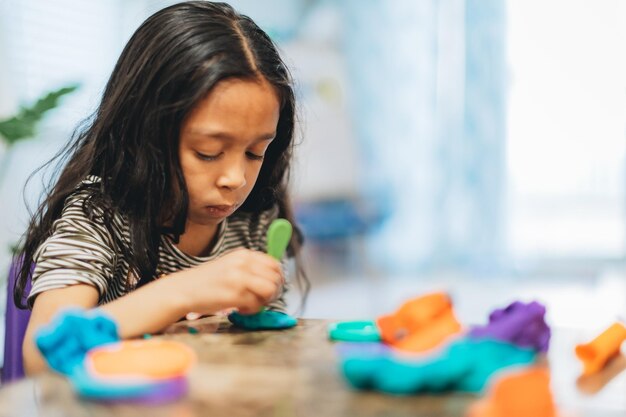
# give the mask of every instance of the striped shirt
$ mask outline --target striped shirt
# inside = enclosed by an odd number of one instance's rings
[[[130,247],[129,223],[122,214],[117,213],[112,217],[111,230],[114,235],[102,224],[89,218],[84,209],[85,199],[89,197],[93,189],[82,187],[66,198],[60,218],[55,221],[50,235],[37,250],[34,257],[36,266],[32,276],[32,289],[27,301],[31,307],[36,296],[44,291],[61,288],[77,284],[93,285],[99,292],[99,305],[107,303],[124,295],[136,287],[138,280],[130,271],[129,264],[122,251],[116,249],[117,242]],[[205,257],[199,257],[186,254],[176,247],[172,237],[165,234],[161,235],[156,276],[160,277],[213,260],[236,248],[246,248],[266,252],[266,233],[270,223],[278,216],[277,207],[259,214],[243,213],[235,213],[220,223],[214,245],[209,255]],[[285,311],[286,307],[284,299],[286,288],[282,288],[282,295],[268,306],[271,310]],[[82,183],[86,185],[98,183],[100,178],[90,175]],[[103,211],[96,208],[95,215],[101,215]]]

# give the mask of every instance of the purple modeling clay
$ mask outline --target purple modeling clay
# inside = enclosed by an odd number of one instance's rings
[[[384,356],[392,353],[394,351],[389,346],[382,343],[372,342],[363,342],[353,343],[346,342],[336,344],[336,350],[340,357],[355,357],[364,358]]]
[[[158,383],[148,384],[145,393],[139,395],[126,397],[96,398],[104,402],[112,404],[124,404],[128,403],[150,405],[158,405],[174,401],[186,395],[188,391],[188,383],[187,379],[182,377],[167,380]],[[82,396],[89,398],[86,394]]]
[[[470,331],[468,337],[478,339],[492,339],[504,341],[526,348],[532,348],[541,352],[547,352],[551,333],[549,327],[545,321],[545,314],[546,310],[544,306],[537,302],[524,303],[517,301],[502,309],[497,309],[492,312],[489,317],[489,323],[484,326],[475,326]]]

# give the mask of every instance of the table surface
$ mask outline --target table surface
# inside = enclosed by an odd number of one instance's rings
[[[178,340],[191,346],[198,354],[199,362],[190,375],[190,393],[177,402],[156,406],[125,404],[109,405],[82,400],[76,397],[67,381],[59,375],[47,373],[0,388],[0,416],[114,416],[119,417],[143,415],[188,417],[201,416],[310,416],[321,417],[344,416],[378,416],[393,417],[412,416],[445,417],[464,416],[468,406],[478,398],[470,394],[424,395],[398,397],[372,392],[358,392],[349,388],[339,372],[333,343],[326,339],[327,320],[302,319],[295,328],[282,331],[246,332],[232,328],[223,317],[206,317],[192,323],[200,332],[190,335],[187,322],[178,322],[158,337]],[[613,360],[605,372],[593,378],[579,379],[580,366],[573,353],[575,344],[588,340],[588,335],[572,330],[554,331],[549,359],[553,390],[560,417],[599,417],[626,416],[626,360],[622,354]]]

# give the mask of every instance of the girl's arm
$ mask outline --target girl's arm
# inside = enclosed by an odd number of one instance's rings
[[[36,373],[46,369],[46,365],[39,351],[34,342],[34,334],[40,327],[48,323],[60,309],[72,306],[87,308],[95,307],[98,301],[98,292],[96,288],[89,285],[81,284],[43,292],[36,298],[25,334],[22,349],[24,370],[27,375]]]
[[[159,331],[191,311],[208,314],[227,308],[237,308],[244,313],[254,313],[273,298],[282,285],[284,281],[279,263],[266,254],[243,249],[234,251],[216,260],[161,278],[99,308],[117,322],[119,336],[124,339]],[[43,292],[36,297],[23,345],[24,369],[29,374],[45,370],[46,366],[34,342],[34,335],[41,326],[48,323],[60,309],[72,306],[87,308],[97,307],[99,292],[94,286],[78,284],[67,287]]]

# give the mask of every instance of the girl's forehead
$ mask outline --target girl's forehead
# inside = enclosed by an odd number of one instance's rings
[[[280,107],[278,95],[270,83],[246,80],[227,80],[221,82],[204,98],[196,105],[185,122],[182,129],[184,134],[214,137],[218,138],[251,137],[260,139],[274,137],[279,117]]]

